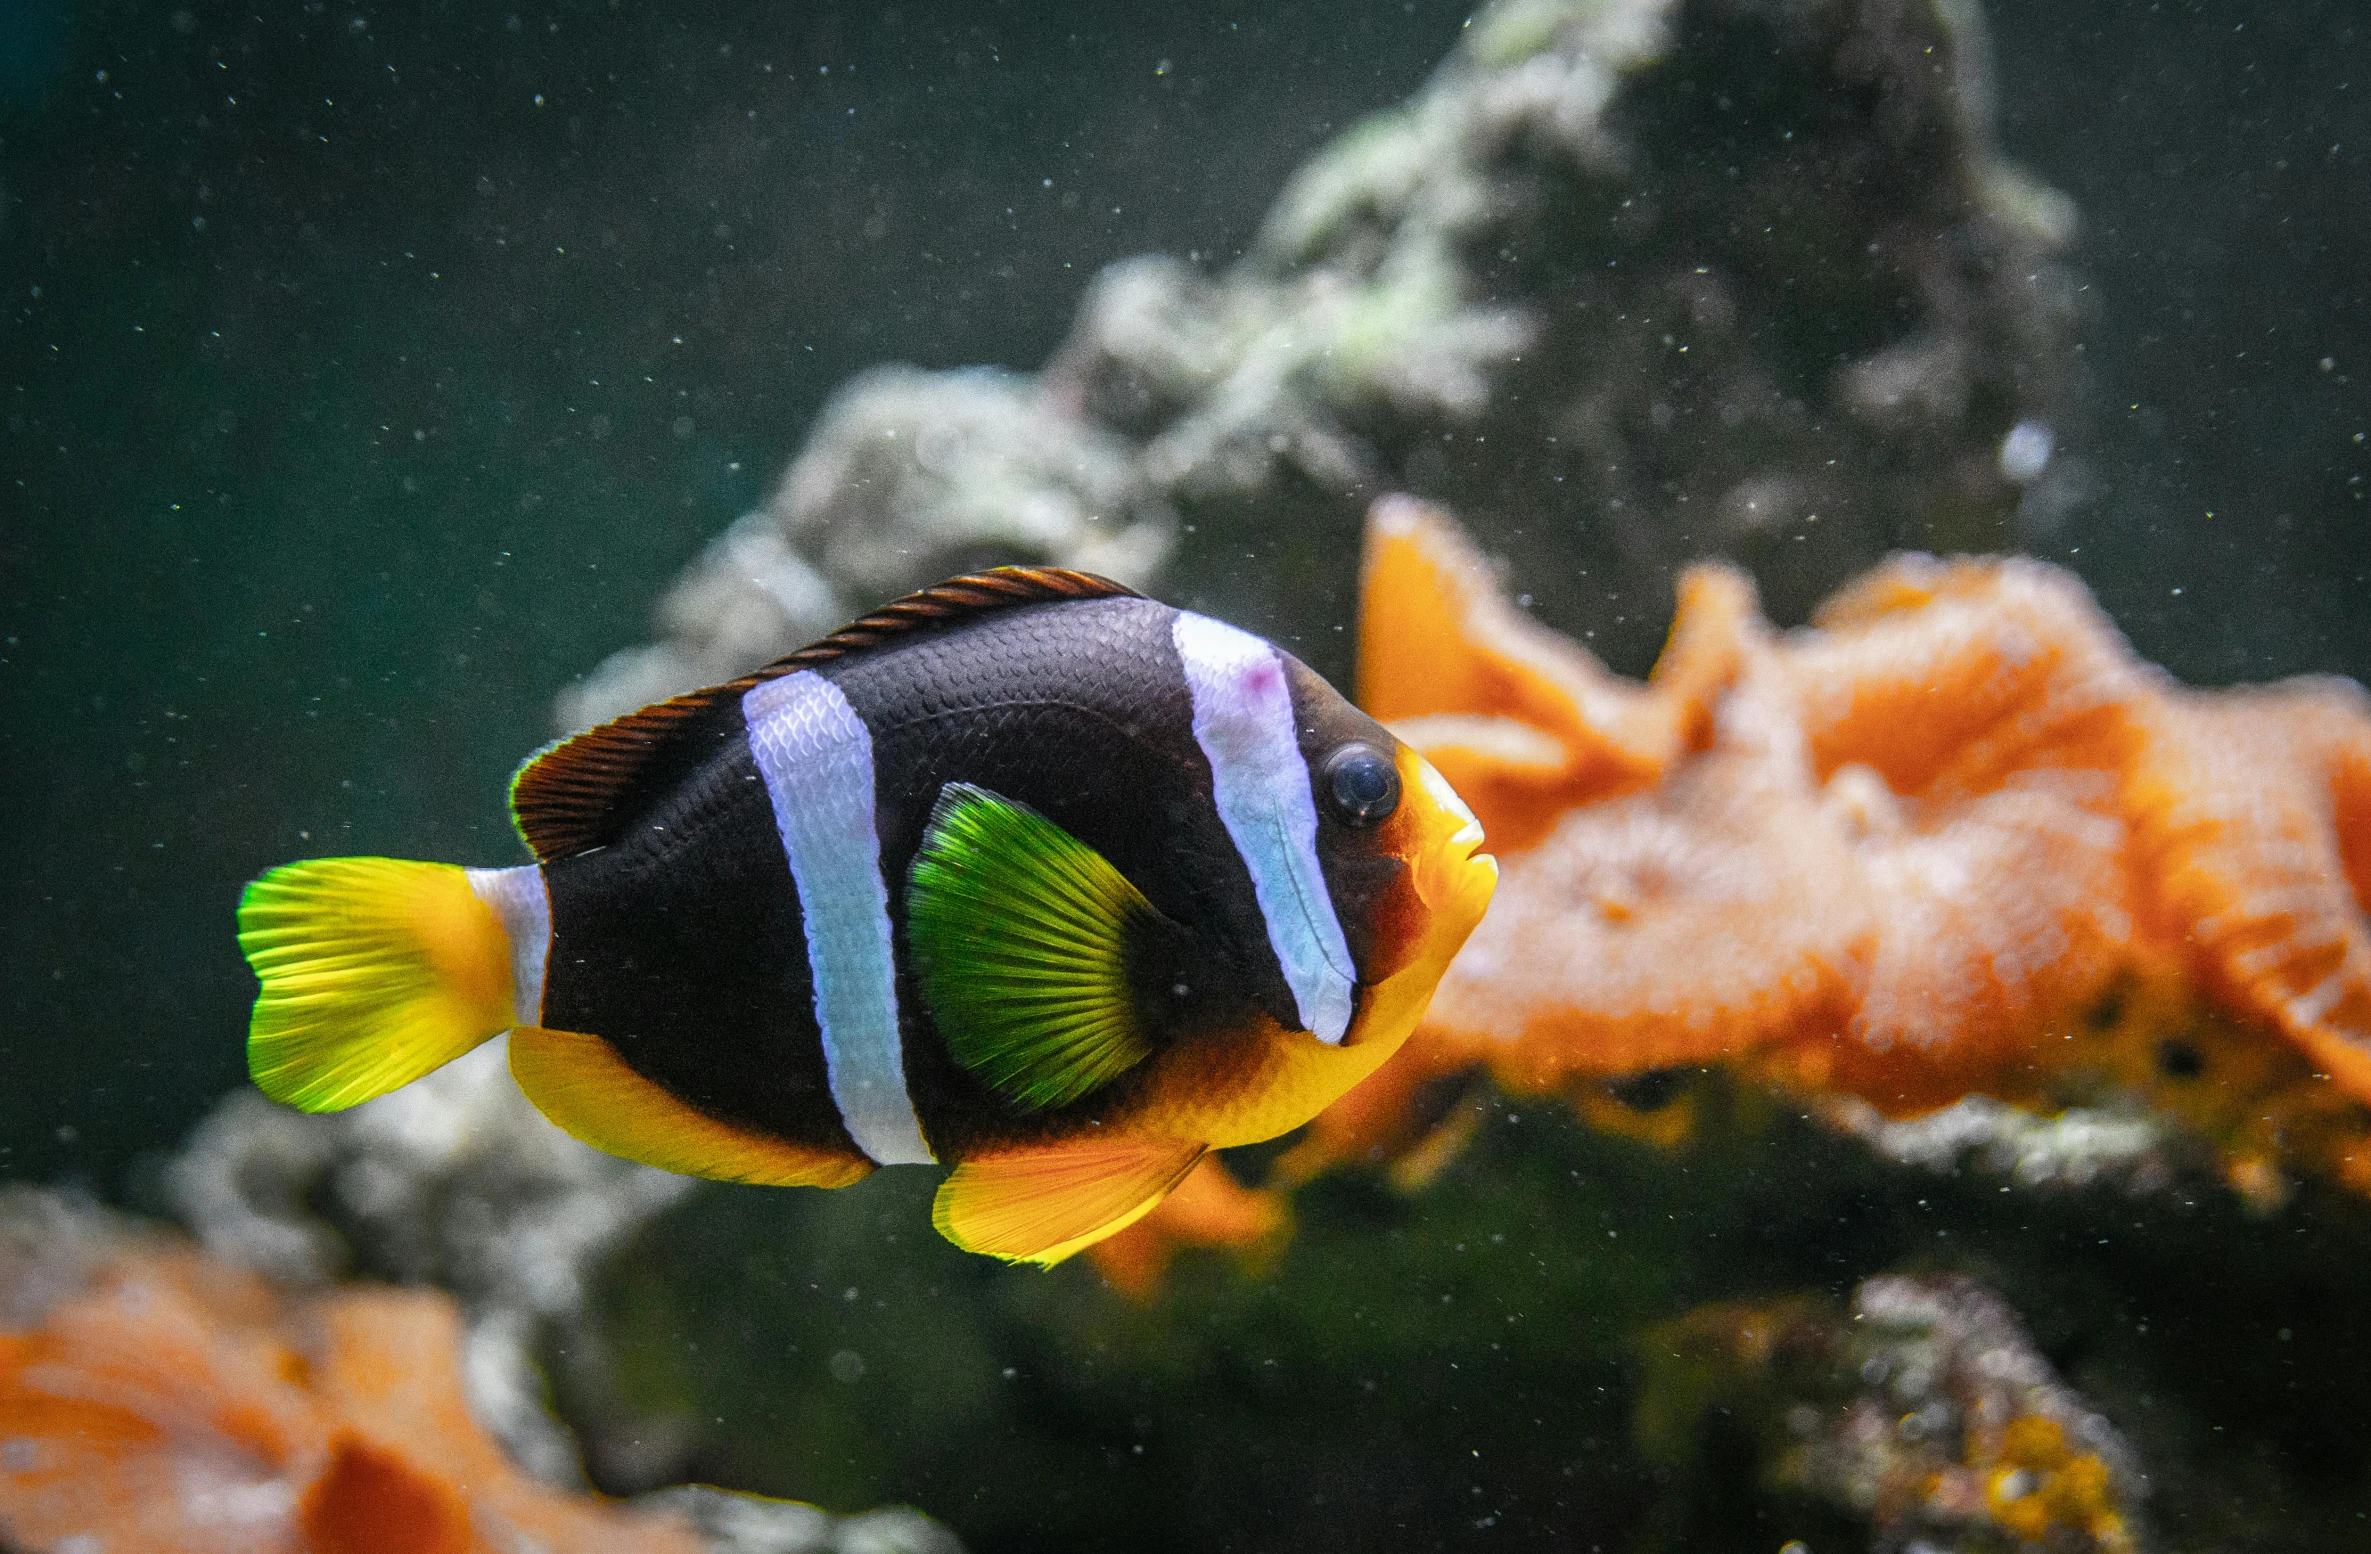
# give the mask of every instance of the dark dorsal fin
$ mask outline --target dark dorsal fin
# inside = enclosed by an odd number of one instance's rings
[[[708,754],[714,741],[701,735],[711,729],[719,737],[739,723],[704,716],[716,708],[736,704],[743,693],[759,683],[873,648],[914,631],[1000,608],[1044,602],[1142,596],[1120,583],[1089,573],[1053,567],[1003,567],[955,578],[896,600],[805,647],[736,680],[659,702],[546,748],[521,767],[509,790],[514,822],[540,862],[548,862],[612,843],[643,809]]]

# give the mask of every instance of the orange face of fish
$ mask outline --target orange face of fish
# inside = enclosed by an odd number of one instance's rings
[[[1310,1120],[1396,1053],[1425,1012],[1450,962],[1483,917],[1499,879],[1495,858],[1477,851],[1484,839],[1481,825],[1425,757],[1395,740],[1392,754],[1404,796],[1377,836],[1377,848],[1405,864],[1405,880],[1378,924],[1375,978],[1361,984],[1351,1025],[1338,1046],[1271,1024],[1251,1037],[1257,1055],[1226,1054],[1223,1062],[1180,1062],[1145,1109],[1144,1122],[1173,1137],[1201,1139],[1221,1148],[1269,1140]]]

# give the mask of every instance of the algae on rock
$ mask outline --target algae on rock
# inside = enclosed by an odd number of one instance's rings
[[[1384,490],[1405,490],[1474,512],[1553,617],[1587,629],[1616,664],[1643,664],[1658,639],[1675,566],[1717,552],[1749,563],[1782,620],[1891,549],[1996,550],[2054,525],[2081,494],[2078,349],[2073,206],[1997,153],[1981,13],[1964,0],[1509,0],[1484,10],[1418,97],[1341,135],[1283,190],[1247,255],[1219,274],[1158,255],[1112,265],[1092,285],[1069,338],[1038,376],[885,369],[856,380],[832,404],[774,497],[696,559],[661,606],[658,641],[620,654],[562,701],[569,728],[749,667],[960,564],[1016,559],[1082,566],[1147,584],[1177,547],[1177,582],[1245,624],[1287,634],[1346,612],[1360,514]]]
[[[2105,1417],[2065,1386],[2002,1300],[1963,1275],[1887,1276],[1864,1280],[1842,1313],[1811,1297],[1706,1305],[1650,1330],[1641,1340],[1644,1375],[1634,1428],[1645,1455],[1687,1475],[1736,1473],[1733,1455],[1707,1461],[1708,1442],[1719,1435],[1746,1449],[1765,1485],[1781,1494],[1802,1495],[1867,1520],[1876,1554],[1925,1549],[1963,1554],[2010,1554],[2035,1547],[2072,1554],[2136,1554],[2148,1544],[2137,1512],[2150,1487],[2134,1453]]]

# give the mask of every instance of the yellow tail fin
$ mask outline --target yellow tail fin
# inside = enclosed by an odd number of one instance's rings
[[[500,919],[457,866],[368,857],[300,861],[275,869],[246,887],[239,906],[239,944],[262,986],[251,1020],[248,1049],[251,1078],[271,1098],[311,1112],[337,1111],[398,1088],[471,1050],[515,1023],[509,938]]]

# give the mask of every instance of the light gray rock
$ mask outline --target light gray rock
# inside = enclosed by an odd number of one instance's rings
[[[168,1173],[177,1212],[212,1254],[294,1284],[321,1283],[353,1274],[443,1287],[460,1298],[469,1324],[464,1346],[464,1385],[475,1413],[523,1466],[550,1482],[575,1485],[584,1478],[575,1442],[549,1413],[537,1350],[549,1327],[575,1333],[595,1265],[645,1221],[691,1189],[692,1180],[617,1159],[580,1143],[544,1119],[509,1078],[506,1040],[500,1038],[411,1085],[340,1114],[303,1115],[248,1091],[232,1095],[201,1125]],[[597,1384],[600,1347],[588,1341],[561,1345]]]
[[[995,564],[1034,563],[1080,568],[1136,584],[1150,580],[1170,552],[1176,517],[1146,483],[1122,438],[1051,403],[1034,379],[990,370],[938,373],[891,367],[868,372],[841,389],[766,507],[745,515],[697,557],[660,602],[658,641],[616,654],[562,696],[556,718],[564,731],[586,727],[667,695],[727,679],[824,634],[870,607],[958,572]]]
[[[1857,1097],[1831,1097],[1820,1102],[1819,1113],[1831,1126],[1858,1138],[1884,1159],[1941,1173],[1955,1172],[1964,1165],[2007,1177],[2019,1186],[2075,1189],[2116,1182],[2137,1195],[2167,1191],[2187,1175],[2201,1176],[2201,1150],[2160,1115],[2142,1110],[2074,1106],[2047,1116],[1978,1094],[1924,1115],[1905,1119],[1888,1118]]]
[[[944,1526],[912,1508],[892,1507],[841,1518],[804,1503],[735,1495],[706,1486],[689,1486],[638,1497],[634,1503],[674,1510],[688,1517],[707,1539],[714,1554],[962,1554],[962,1545]]]

